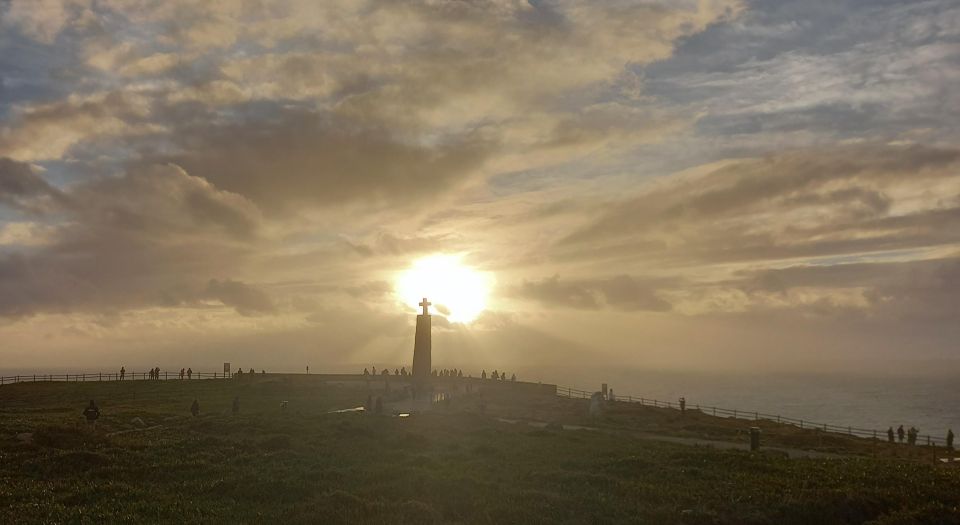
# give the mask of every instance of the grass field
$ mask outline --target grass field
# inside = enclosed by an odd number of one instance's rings
[[[361,413],[329,414],[331,410],[357,406],[367,400],[365,390],[269,379],[243,381],[146,381],[18,384],[0,387],[0,523],[206,522],[211,523],[484,523],[822,524],[841,523],[908,524],[960,524],[960,470],[900,457],[886,447],[844,438],[824,445],[822,436],[765,426],[765,439],[856,454],[838,459],[786,459],[782,454],[726,451],[632,438],[634,431],[739,439],[746,423],[662,410],[616,407],[593,425],[605,431],[573,430],[498,421],[497,417],[526,417],[571,423],[584,421],[585,403],[563,399],[520,402],[488,396],[481,414],[478,398],[455,399],[450,406],[405,418]],[[81,419],[80,412],[92,397],[104,413],[94,432]],[[195,397],[201,402],[201,417],[191,418],[188,407]],[[240,415],[229,414],[233,396],[240,397]]]

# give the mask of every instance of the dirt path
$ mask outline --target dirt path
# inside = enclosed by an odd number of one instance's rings
[[[666,442],[695,446],[706,446],[719,449],[730,450],[740,450],[749,451],[749,444],[725,441],[711,440],[699,438],[678,437],[638,432],[625,432],[629,436],[639,439]],[[765,450],[781,452],[792,458],[838,459],[845,456],[838,454],[812,451],[790,448],[766,446],[761,446],[761,450]],[[567,430],[585,430],[620,434],[624,431],[603,428],[564,424],[563,428]],[[511,423],[524,423],[533,427],[542,428],[546,427],[547,423],[543,422],[511,419],[497,418],[500,422]]]

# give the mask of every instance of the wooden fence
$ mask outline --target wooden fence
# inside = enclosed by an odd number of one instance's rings
[[[46,382],[50,381],[73,382],[96,381],[141,380],[177,380],[181,379],[179,372],[160,372],[159,377],[155,378],[150,377],[150,371],[146,372],[126,372],[122,375],[118,372],[102,373],[104,372],[72,374],[26,374],[7,376],[0,376],[0,385],[25,382]],[[228,373],[193,372],[192,379],[229,379],[233,375]],[[184,375],[182,379],[187,380],[188,376]]]

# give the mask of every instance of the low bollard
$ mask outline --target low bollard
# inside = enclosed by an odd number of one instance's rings
[[[761,432],[759,427],[750,427],[750,448],[751,452],[759,450],[760,446],[760,434]]]

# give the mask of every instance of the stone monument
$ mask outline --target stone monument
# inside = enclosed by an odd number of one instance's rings
[[[412,374],[414,380],[425,381],[429,379],[431,375],[431,316],[428,312],[428,307],[432,304],[425,298],[418,304],[423,308],[423,312],[417,316]]]

